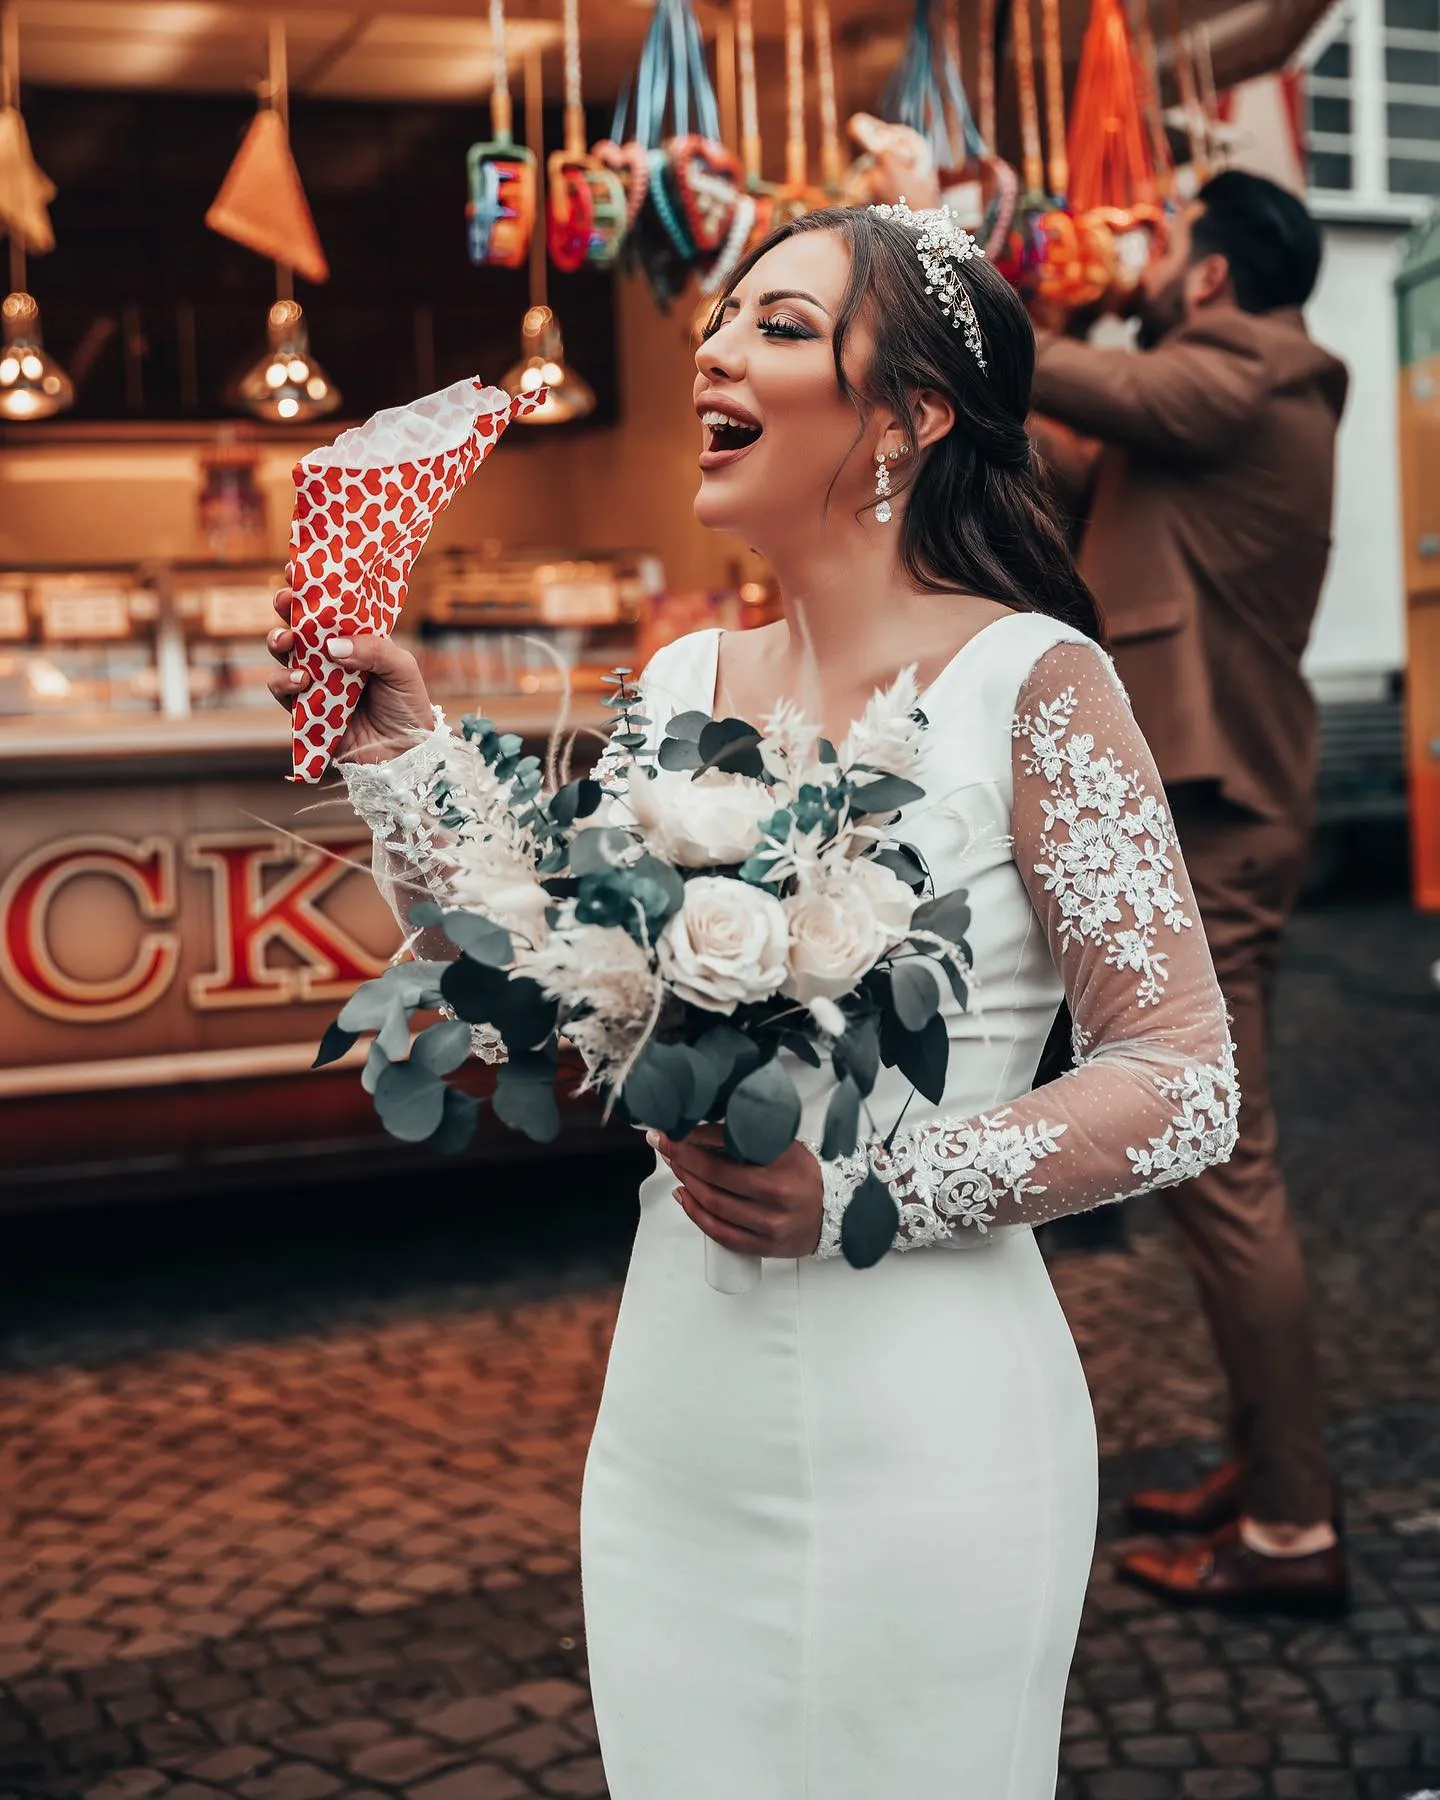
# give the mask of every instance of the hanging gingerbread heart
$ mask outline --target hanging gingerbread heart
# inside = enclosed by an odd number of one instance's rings
[[[743,173],[740,163],[724,146],[695,134],[673,138],[667,148],[670,169],[695,250],[702,258],[717,253],[727,240],[735,214]]]
[[[550,156],[547,163],[547,243],[551,260],[561,272],[572,273],[582,267],[588,258],[594,222],[594,204],[583,165],[560,150]]]
[[[620,181],[624,197],[625,213],[624,230],[632,231],[647,198],[650,178],[648,151],[634,139],[620,144],[611,139],[601,139],[592,147],[592,156],[602,169],[614,175]]]

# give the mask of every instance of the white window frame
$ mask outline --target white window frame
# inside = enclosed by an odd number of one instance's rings
[[[1432,196],[1393,194],[1388,189],[1388,161],[1392,149],[1402,156],[1412,154],[1412,146],[1398,139],[1392,146],[1387,134],[1386,105],[1384,0],[1339,0],[1303,44],[1297,59],[1308,71],[1330,45],[1349,30],[1350,74],[1347,80],[1313,77],[1316,93],[1344,93],[1351,103],[1350,132],[1343,135],[1311,134],[1311,149],[1349,154],[1353,184],[1347,192],[1311,188],[1308,201],[1317,217],[1338,222],[1411,224],[1427,217],[1438,202]],[[1440,160],[1440,139],[1413,147],[1423,160]],[[1416,90],[1415,97],[1423,103],[1440,100],[1440,92],[1427,88]],[[1416,47],[1439,49],[1430,34],[1420,34]]]

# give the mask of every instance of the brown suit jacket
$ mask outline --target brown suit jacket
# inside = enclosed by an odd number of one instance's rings
[[[1317,745],[1315,707],[1299,666],[1316,611],[1330,547],[1336,433],[1349,383],[1345,365],[1310,341],[1298,310],[1255,316],[1221,305],[1205,310],[1146,353],[1103,349],[1042,332],[1034,391],[1035,411],[1100,442],[1092,461],[1080,565],[1101,607],[1115,661],[1167,787],[1190,781],[1218,782],[1230,799],[1264,816],[1309,820]],[[1047,434],[1041,420],[1035,435],[1056,461],[1060,484],[1077,473],[1076,440],[1069,434]]]

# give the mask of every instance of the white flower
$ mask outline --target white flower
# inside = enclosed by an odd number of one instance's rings
[[[660,974],[677,996],[709,1011],[731,1014],[739,1004],[761,1000],[778,991],[786,976],[787,920],[780,902],[767,892],[733,878],[700,876],[685,883],[683,907],[666,924],[657,945]]]
[[[775,779],[785,785],[787,796],[803,781],[824,773],[812,764],[820,733],[819,728],[809,723],[798,706],[790,700],[781,700],[762,724],[762,737],[759,750],[766,768]]]
[[[552,896],[532,878],[522,875],[496,875],[469,870],[457,873],[450,882],[451,893],[461,906],[481,913],[514,935],[535,945],[543,943],[549,933],[545,913],[555,904]]]
[[[695,779],[687,772],[660,771],[652,780],[636,770],[631,779],[628,796],[630,809],[645,836],[647,847],[662,859],[689,869],[737,864],[745,860],[758,843],[760,823],[776,811],[776,800],[765,784],[741,775],[710,769]]]
[[[863,892],[843,885],[838,888],[794,895],[783,903],[789,931],[789,969],[783,991],[806,1005],[817,996],[836,998],[851,991],[862,976],[872,968],[887,948],[891,938]]]
[[[914,891],[888,868],[870,858],[857,858],[847,862],[837,879],[853,890],[869,904],[879,925],[885,933],[887,947],[902,941],[909,929],[919,899]]]
[[[624,929],[594,925],[572,925],[551,935],[541,949],[517,958],[517,966],[566,1010],[565,1034],[579,1050],[593,1073],[625,1060],[652,1023],[660,996],[660,985],[648,954]],[[585,1016],[571,1020],[568,1015],[583,1007]]]
[[[817,994],[809,1000],[807,1009],[818,1028],[828,1036],[837,1039],[843,1037],[847,1028],[846,1016],[833,999]]]
[[[877,690],[850,731],[839,755],[846,769],[858,764],[907,779],[913,778],[923,752],[923,729],[912,716],[919,702],[914,666],[902,671],[888,689]]]

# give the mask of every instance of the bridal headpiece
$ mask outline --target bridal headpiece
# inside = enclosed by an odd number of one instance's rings
[[[947,206],[915,212],[902,197],[897,203],[872,205],[868,211],[918,233],[917,254],[926,282],[926,294],[937,297],[942,315],[950,319],[953,328],[963,331],[965,343],[983,373],[987,368],[981,332],[974,306],[959,273],[959,265],[985,255],[977,239],[960,225],[957,214]]]

